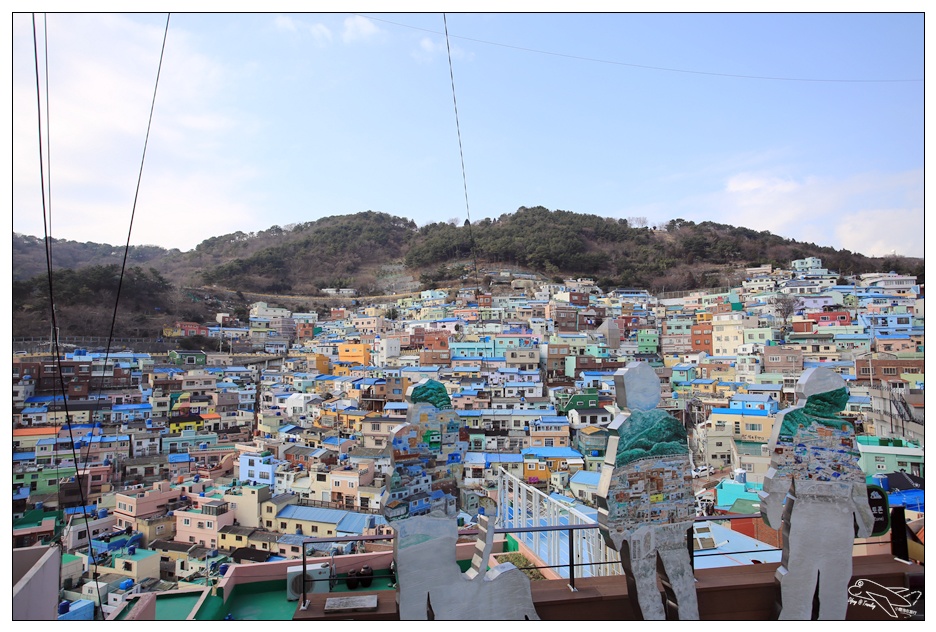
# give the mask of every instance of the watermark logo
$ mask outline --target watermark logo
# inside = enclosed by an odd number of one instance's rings
[[[866,579],[860,579],[848,588],[849,597],[848,604],[863,606],[873,609],[880,608],[892,618],[897,618],[902,615],[908,617],[916,616],[917,612],[913,607],[921,597],[921,591],[911,591],[906,588],[890,588]]]

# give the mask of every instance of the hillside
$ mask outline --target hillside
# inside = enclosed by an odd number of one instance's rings
[[[740,282],[743,268],[767,263],[786,268],[792,260],[813,256],[821,258],[825,267],[847,274],[891,270],[915,275],[924,282],[923,259],[889,257],[883,259],[787,239],[770,233],[708,222],[695,223],[676,218],[663,227],[630,226],[627,221],[540,207],[522,207],[515,212],[471,224],[435,223],[418,228],[412,220],[371,211],[334,217],[248,234],[240,232],[209,238],[190,251],[168,250],[154,246],[131,247],[127,267],[136,269],[132,298],[122,291],[121,308],[138,314],[136,330],[149,329],[151,321],[170,314],[181,317],[194,306],[181,287],[199,287],[218,292],[317,297],[322,287],[352,287],[365,296],[398,289],[387,282],[388,269],[399,279],[418,279],[423,286],[483,283],[483,271],[475,277],[475,261],[478,268],[511,266],[557,279],[570,275],[594,277],[601,287],[636,286],[658,292],[727,285]],[[53,268],[69,271],[56,277],[56,302],[60,318],[67,318],[68,307],[83,312],[112,308],[124,247],[53,239],[52,254]],[[48,332],[48,282],[45,278],[45,252],[42,239],[14,234],[14,336],[34,329]],[[196,306],[208,313],[208,305]]]

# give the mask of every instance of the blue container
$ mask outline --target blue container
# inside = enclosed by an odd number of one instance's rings
[[[874,482],[887,492],[890,492],[889,485],[889,481],[886,474],[875,474],[873,476]]]
[[[58,614],[60,615],[67,614],[70,609],[70,602],[66,600],[63,601],[58,604]]]

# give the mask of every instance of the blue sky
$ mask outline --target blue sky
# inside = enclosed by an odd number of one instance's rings
[[[533,205],[618,218],[645,217],[651,225],[676,218],[732,224],[871,255],[923,256],[924,121],[924,14],[916,14],[448,13],[447,18],[471,219],[494,217]],[[419,224],[467,217],[442,13],[211,14],[173,13],[130,242],[190,249],[211,236],[370,210],[411,218]],[[49,14],[48,19],[50,122],[52,236],[122,245],[127,238],[166,14]],[[38,164],[36,98],[31,17],[13,15],[13,232],[43,235]],[[43,20],[37,16],[41,56]]]

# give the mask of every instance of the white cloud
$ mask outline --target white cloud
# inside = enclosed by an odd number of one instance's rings
[[[747,192],[770,195],[781,193],[794,191],[801,186],[792,180],[747,173],[743,173],[734,176],[729,179],[726,185],[726,191],[733,193],[743,193]]]
[[[671,217],[683,217],[697,222],[706,220],[758,230],[767,230],[780,236],[856,252],[870,256],[883,256],[894,250],[906,256],[923,256],[923,174],[922,169],[893,174],[867,173],[838,178],[824,176],[788,177],[765,172],[743,172],[726,177],[721,191],[684,199],[670,208]]]
[[[296,19],[290,16],[281,15],[277,15],[274,19],[273,23],[276,28],[294,33],[306,33],[312,36],[312,38],[319,47],[323,47],[332,41],[332,32],[328,27],[320,23],[310,23]]]
[[[352,16],[344,19],[344,29],[342,33],[342,38],[345,43],[349,43],[371,39],[379,34],[384,33],[372,21],[362,16]]]
[[[852,214],[847,222],[839,224],[835,230],[838,240],[844,244],[861,244],[860,252],[869,256],[882,257],[893,253],[904,256],[924,256],[923,207],[916,208],[888,208],[863,210]]]
[[[125,243],[136,189],[164,27],[133,16],[80,15],[50,15],[50,65],[52,186],[53,237],[118,244]],[[243,142],[260,124],[242,114],[228,92],[235,74],[241,81],[244,73],[198,50],[196,41],[181,27],[170,28],[159,84],[131,243],[187,248],[201,241],[189,235],[221,234],[232,222],[240,229],[262,213],[251,213],[242,191],[255,174],[230,145]],[[14,28],[13,122],[14,231],[34,235],[43,235],[37,141],[31,29]],[[205,231],[186,230],[197,226]]]
[[[274,24],[278,29],[285,30],[292,32],[297,32],[298,30],[297,21],[288,16],[278,15],[274,19]]]

